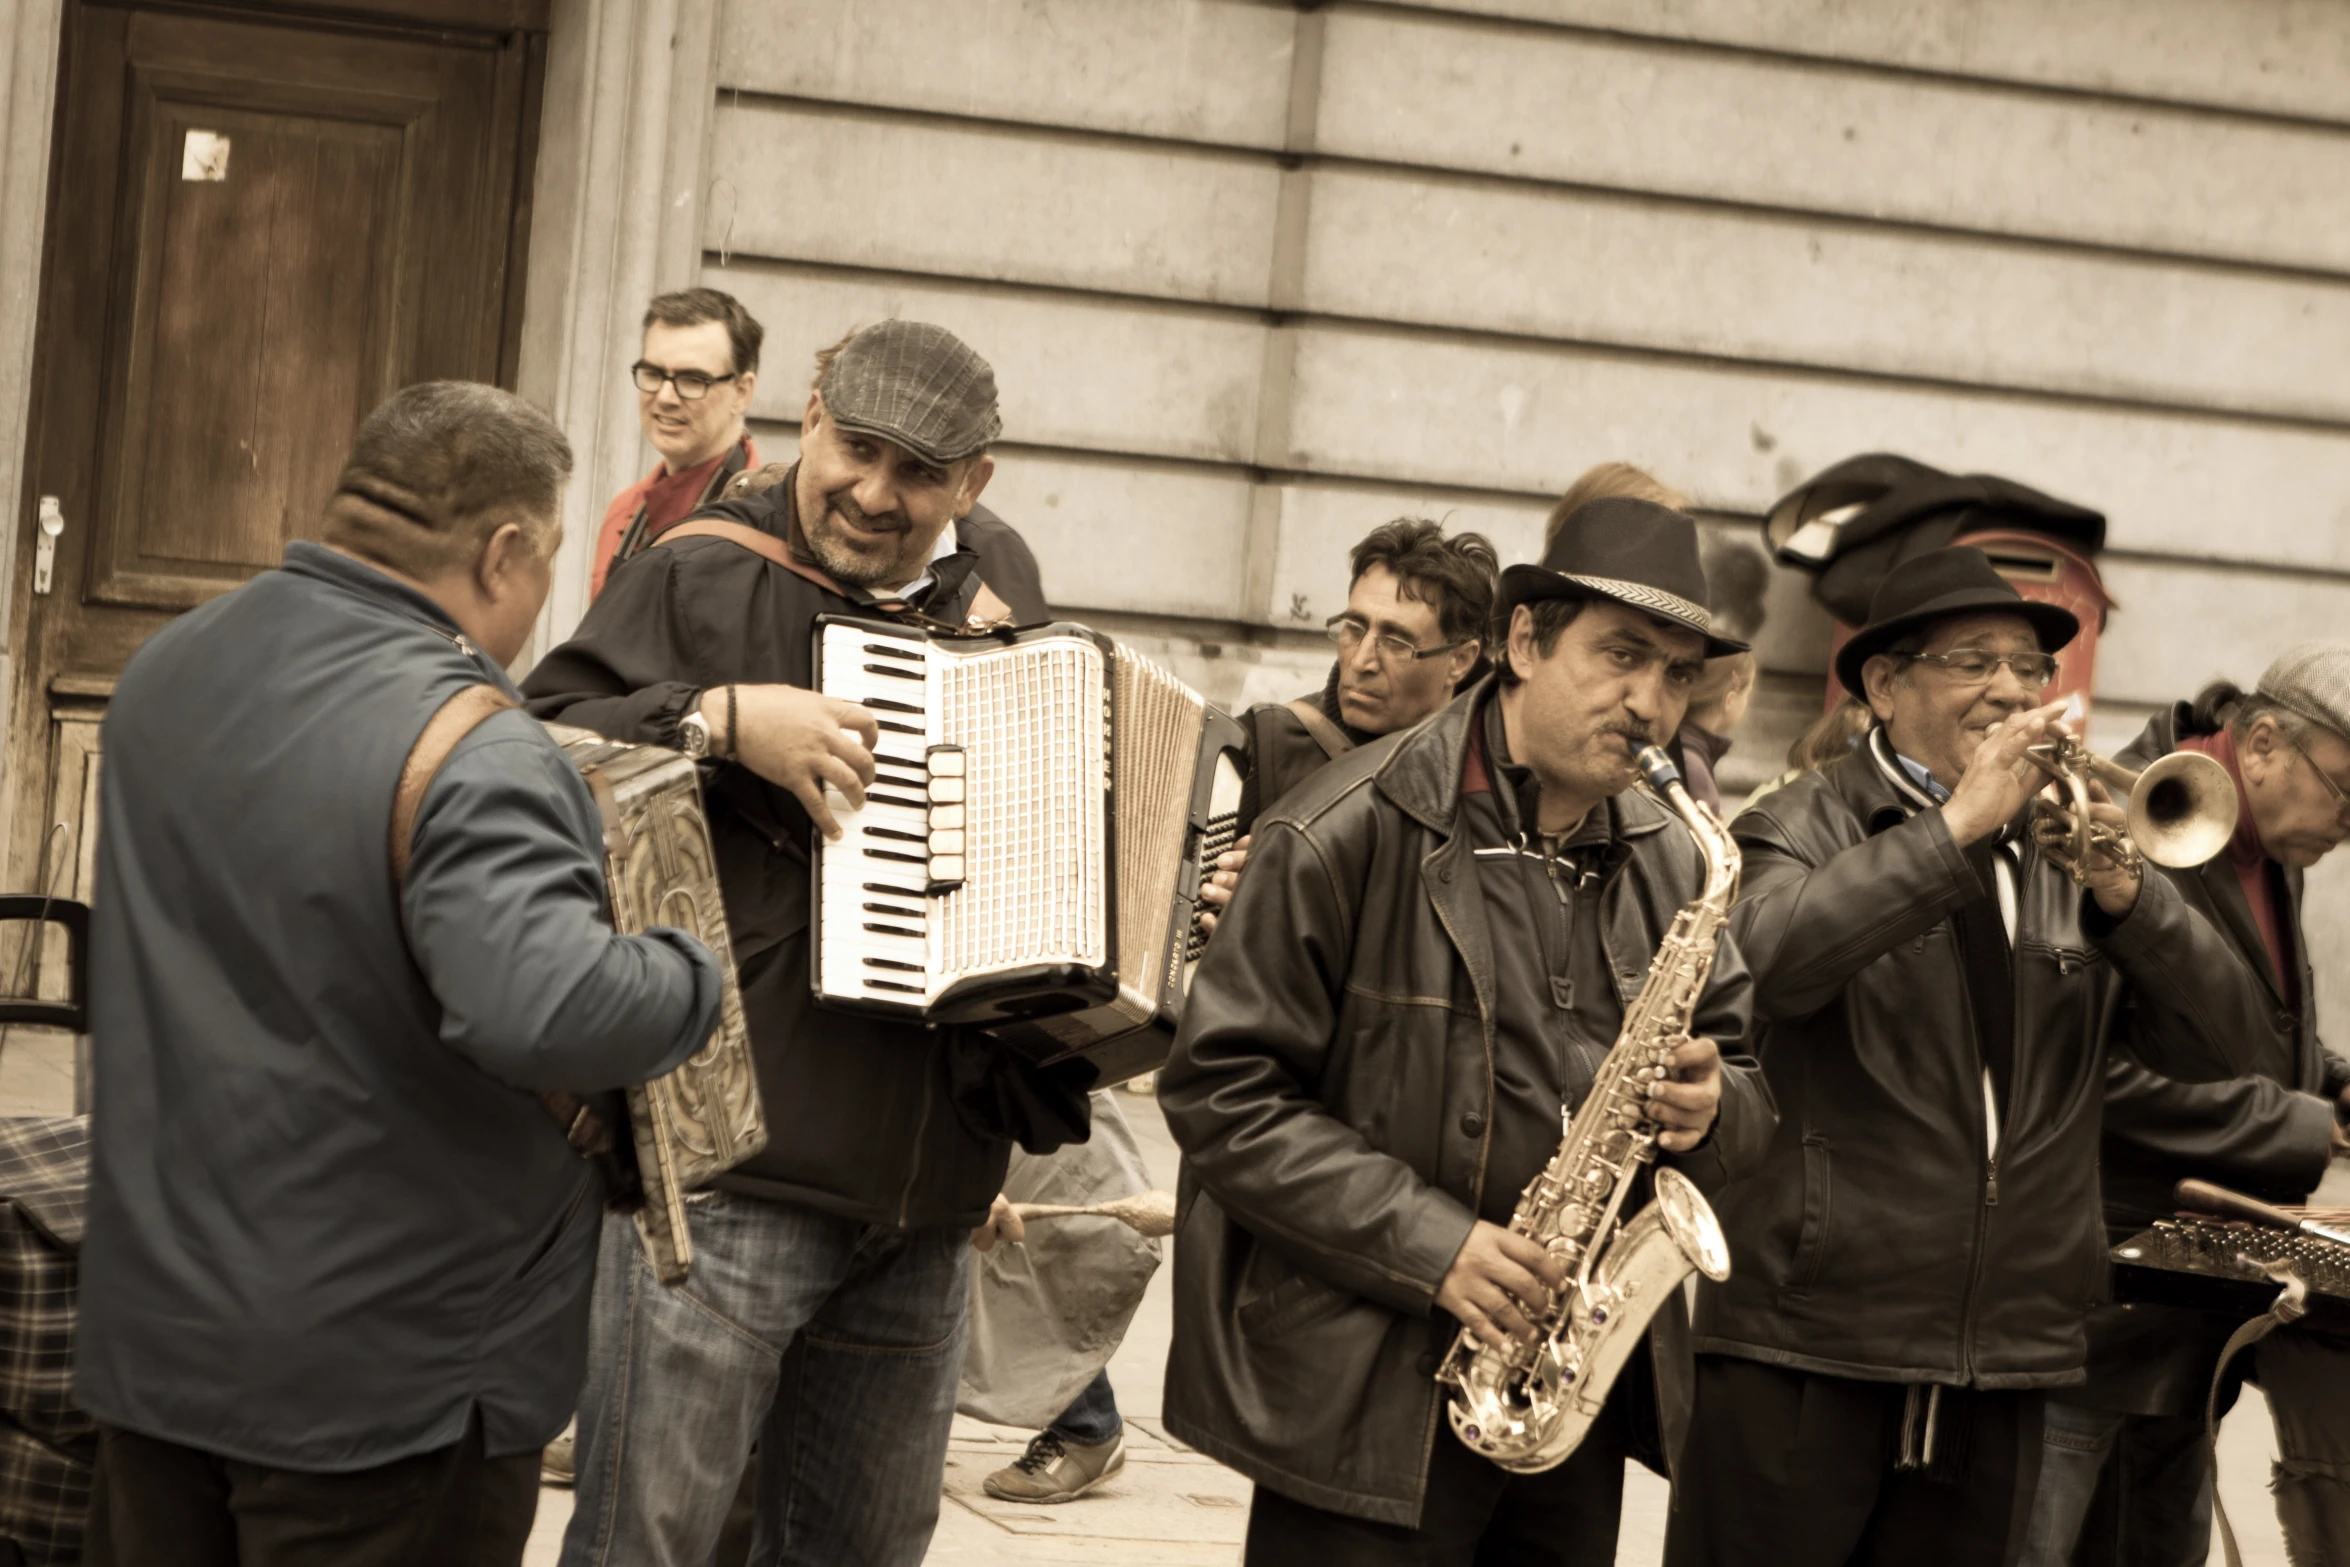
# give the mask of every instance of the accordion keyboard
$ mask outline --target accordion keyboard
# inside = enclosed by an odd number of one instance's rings
[[[823,853],[820,894],[825,910],[858,916],[829,922],[822,957],[826,990],[882,1004],[920,1005],[928,997],[929,941],[928,658],[923,643],[872,635],[855,626],[827,627],[826,693],[868,707],[879,725],[875,779],[863,809],[852,809],[840,793],[827,789],[827,801],[842,829],[842,838]]]

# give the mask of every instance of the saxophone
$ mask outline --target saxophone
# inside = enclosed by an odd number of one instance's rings
[[[1533,1341],[1496,1350],[1463,1328],[1436,1377],[1453,1391],[1447,1410],[1453,1430],[1471,1449],[1513,1472],[1534,1473],[1556,1467],[1578,1447],[1652,1318],[1693,1270],[1719,1282],[1730,1274],[1728,1246],[1715,1214],[1693,1183],[1673,1168],[1654,1172],[1655,1200],[1624,1223],[1618,1218],[1640,1169],[1654,1159],[1660,1126],[1648,1115],[1648,1086],[1667,1075],[1672,1052],[1690,1028],[1739,879],[1739,851],[1714,813],[1689,795],[1676,768],[1660,747],[1643,746],[1635,759],[1650,787],[1679,813],[1697,840],[1707,868],[1702,893],[1679,911],[1585,1099],[1565,1122],[1563,1145],[1521,1195],[1509,1229],[1539,1242],[1564,1265],[1569,1281],[1544,1304]]]

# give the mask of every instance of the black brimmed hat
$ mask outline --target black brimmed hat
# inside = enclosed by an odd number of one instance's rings
[[[1697,525],[1688,515],[1648,501],[1614,496],[1584,504],[1564,519],[1538,565],[1513,565],[1502,573],[1497,609],[1504,632],[1515,606],[1544,599],[1601,598],[1623,603],[1703,636],[1708,659],[1748,650],[1749,643],[1715,634],[1707,607],[1708,587],[1700,559]]]
[[[1970,546],[1949,546],[1917,555],[1890,570],[1872,598],[1869,622],[1839,650],[1834,671],[1847,692],[1867,700],[1861,672],[1866,660],[1906,636],[1923,631],[1937,620],[1964,614],[2002,613],[2020,616],[2032,626],[2042,651],[2052,653],[2068,644],[2080,630],[2077,616],[2057,605],[2025,598],[1995,569],[1982,549]]]
[[[827,369],[819,389],[827,413],[842,428],[888,439],[928,462],[942,467],[981,451],[1001,434],[996,385],[990,365],[949,330],[925,323],[891,319],[859,331],[842,347]]]

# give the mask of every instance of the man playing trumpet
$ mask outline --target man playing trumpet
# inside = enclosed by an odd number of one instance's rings
[[[1671,1567],[1754,1562],[1793,1567],[1912,1557],[1960,1567],[2013,1560],[2038,1476],[2043,1390],[2081,1381],[2083,1309],[2100,1284],[2104,1252],[2095,1174],[2105,1056],[2126,1014],[2133,1047],[2172,1074],[2212,1079],[2242,1070],[2200,999],[2233,983],[2237,960],[2169,882],[2092,849],[2079,886],[2022,829],[2027,804],[2049,780],[2027,753],[2062,731],[2055,705],[2035,706],[2078,622],[2059,606],[2024,601],[1977,549],[1944,548],[1890,572],[1835,671],[1878,720],[1863,748],[1771,795],[1735,823],[1746,879],[1730,926],[1754,976],[1759,1055],[1783,1115],[1763,1171],[1720,1199],[1734,1271],[1699,1297],[1697,1406],[1666,1550]],[[2118,831],[2123,814],[2095,791],[2094,817]]]

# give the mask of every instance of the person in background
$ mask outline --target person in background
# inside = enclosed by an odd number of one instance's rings
[[[746,422],[756,385],[764,327],[731,295],[712,288],[694,288],[656,296],[647,307],[639,359],[630,367],[643,433],[661,458],[649,475],[617,493],[609,504],[595,546],[589,597],[600,595],[614,565],[635,556],[667,530],[719,497],[734,476],[759,464]]]
[[[1758,785],[1746,799],[1740,810],[1750,808],[1768,795],[1810,772],[1817,771],[1844,757],[1863,744],[1876,721],[1867,704],[1847,693],[1830,709],[1810,725],[1789,745],[1786,770]]]
[[[159,630],[128,663],[107,713],[91,973],[96,1105],[74,1394],[102,1426],[88,1561],[108,1567],[507,1567],[520,1562],[536,1506],[538,1451],[568,1416],[581,1385],[602,1196],[598,1169],[575,1153],[556,1098],[650,1080],[699,1050],[718,1020],[723,971],[702,944],[673,929],[618,936],[606,916],[602,819],[587,785],[542,726],[518,711],[490,711],[429,770],[406,842],[395,842],[395,801],[445,712],[515,706],[502,666],[519,655],[548,593],[570,448],[547,416],[494,387],[444,381],[405,387],[365,419],[323,517],[323,544],[291,543],[280,566]]]
[[[1334,759],[1371,740],[1412,727],[1436,713],[1490,670],[1484,653],[1499,561],[1488,539],[1473,532],[1445,537],[1441,524],[1424,518],[1399,518],[1375,528],[1350,551],[1348,606],[1326,623],[1337,656],[1322,691],[1284,703],[1255,705],[1242,719],[1250,740],[1240,816],[1241,837],[1203,886],[1203,925],[1212,933],[1246,863],[1255,817]]]
[[[2303,930],[2303,875],[2350,834],[2350,643],[2308,643],[2278,656],[2249,694],[2224,681],[2157,714],[2117,761],[2136,770],[2178,750],[2218,759],[2236,783],[2240,813],[2231,845],[2204,864],[2160,871],[2227,941],[2243,967],[2236,987],[2211,993],[2230,1031],[2257,1045],[2251,1074],[2220,1084],[2180,1084],[2119,1055],[2108,1064],[2100,1172],[2108,1241],[2119,1244],[2175,1210],[2174,1185],[2185,1176],[2209,1179],[2276,1203],[2301,1204],[2350,1144],[2343,1124],[2350,1063],[2319,1040],[2313,971]],[[2203,1411],[2221,1351],[2242,1315],[2143,1302],[2099,1305],[2089,1316],[2088,1382],[2050,1397],[2039,1493],[2023,1567],[2199,1567],[2211,1553],[2212,1472]],[[2232,1369],[2220,1408],[2231,1404],[2250,1360],[2268,1397],[2279,1447],[2272,1483],[2293,1561],[2337,1561],[2350,1544],[2350,1449],[2341,1413],[2350,1406],[2350,1347],[2311,1326],[2270,1335]]]

